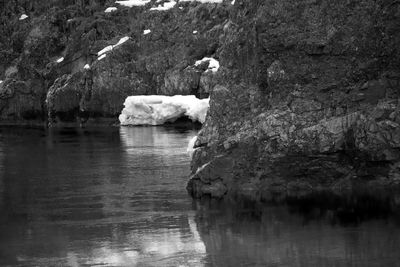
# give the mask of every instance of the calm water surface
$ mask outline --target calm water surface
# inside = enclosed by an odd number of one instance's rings
[[[398,217],[389,215],[344,224],[333,218],[337,215],[312,216],[282,206],[266,205],[261,208],[243,205],[239,207],[215,201],[193,201],[187,194],[185,188],[189,171],[190,158],[186,153],[187,142],[197,133],[193,130],[157,127],[128,128],[61,129],[53,130],[0,128],[0,266],[400,266],[400,225]]]

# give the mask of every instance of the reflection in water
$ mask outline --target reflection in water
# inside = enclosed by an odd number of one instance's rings
[[[2,140],[3,139],[1,133],[0,134],[0,210],[4,209],[3,208],[4,189],[4,185],[3,178],[4,180],[3,170],[2,166],[4,165],[3,162],[4,158],[3,145],[4,147]]]
[[[191,201],[185,190],[189,160],[186,150],[187,142],[195,135],[194,131],[179,131],[173,128],[145,127],[147,128],[97,129],[64,129],[47,132],[39,130],[3,130],[6,138],[5,159],[1,164],[5,186],[5,194],[2,198],[6,205],[1,209],[0,234],[0,265],[32,264],[36,266],[52,266],[56,265],[69,266],[93,265],[114,266],[175,266],[190,263],[195,266],[203,265],[206,250],[194,225],[194,212],[191,205]]]
[[[189,167],[189,158],[186,152],[187,143],[195,135],[195,131],[158,127],[135,127],[131,128],[91,129],[54,129],[50,131],[26,129],[0,129],[0,205],[0,246],[0,266],[344,266],[363,266],[374,265],[395,266],[400,259],[397,252],[400,242],[399,224],[387,211],[384,217],[375,216],[373,220],[358,219],[357,224],[332,224],[332,218],[313,216],[309,214],[327,214],[332,217],[340,217],[334,213],[325,213],[315,210],[309,211],[289,209],[283,206],[266,205],[255,208],[251,206],[235,207],[220,202],[194,201],[188,196],[185,189]]]
[[[344,227],[337,224],[331,224],[329,218],[312,220],[300,215],[284,206],[264,205],[257,207],[246,205],[239,207],[220,202],[201,201],[197,203],[197,214],[196,219],[200,234],[207,248],[208,262],[214,266],[352,266],[397,266],[400,259],[398,251],[400,240],[400,229],[399,224],[393,217],[385,221],[373,219],[352,226]]]

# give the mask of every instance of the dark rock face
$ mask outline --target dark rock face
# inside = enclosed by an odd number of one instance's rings
[[[300,196],[325,190],[340,194],[362,185],[370,188],[383,187],[396,187],[400,185],[400,50],[400,3],[391,1],[324,1],[237,1],[224,30],[217,53],[222,66],[212,91],[208,117],[200,133],[192,163],[192,174],[187,190],[194,196],[210,195],[216,197],[237,196],[260,200],[269,200],[291,196]]]
[[[5,1],[1,21],[4,26],[0,31],[0,80],[4,81],[0,86],[0,122],[10,121],[47,120],[51,123],[78,121],[82,123],[95,118],[116,118],[122,109],[125,98],[130,95],[149,94],[163,94],[167,95],[184,94],[194,94],[200,97],[208,97],[213,76],[194,66],[195,61],[207,56],[214,56],[219,45],[219,39],[223,31],[221,24],[228,19],[230,4],[219,4],[181,3],[167,11],[149,11],[155,2],[142,7],[129,8],[117,5],[115,1],[97,0],[86,1],[81,0],[71,1],[55,0],[51,1]],[[128,41],[109,52],[104,59],[98,61],[98,52],[109,45],[114,45],[123,37],[129,37]],[[111,13],[103,13],[107,6],[117,6],[118,10]],[[20,14],[28,14],[28,19],[19,20]],[[145,29],[151,29],[151,34],[142,34]],[[61,62],[57,62],[61,57],[65,59]],[[86,63],[91,67],[85,69]]]
[[[2,1],[0,40],[0,98],[0,122],[8,121],[47,120],[53,125],[62,122],[85,122],[98,118],[110,118],[115,121],[127,96],[138,94],[194,94],[200,97],[211,95],[208,117],[200,133],[191,167],[192,173],[188,189],[193,196],[211,195],[215,197],[238,196],[267,200],[289,196],[297,196],[327,190],[338,193],[345,192],[361,184],[370,187],[397,187],[400,183],[400,6],[399,1],[345,0],[333,1],[323,0],[278,1],[272,0],[236,0],[234,6],[227,0],[223,4],[179,3],[170,10],[163,12],[148,11],[155,1],[142,7],[120,7],[113,13],[103,13],[106,7],[114,5],[114,1],[98,0],[79,0],[25,1]],[[216,57],[222,66],[217,73],[206,72],[207,66],[195,66],[195,61],[205,57]],[[108,45],[114,45],[124,36],[129,37],[128,41],[109,52],[105,58],[98,60],[98,52]],[[23,12],[30,16],[24,20],[17,20]],[[145,29],[150,29],[152,33],[144,34]]]

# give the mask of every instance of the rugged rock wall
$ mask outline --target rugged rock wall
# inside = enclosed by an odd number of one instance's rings
[[[47,120],[51,123],[74,121],[83,122],[95,118],[111,118],[116,120],[123,106],[124,99],[129,95],[146,94],[195,94],[201,97],[207,97],[213,81],[213,74],[205,73],[203,66],[194,67],[195,61],[215,54],[224,23],[228,17],[230,4],[203,4],[196,2],[182,2],[169,11],[152,11],[148,10],[155,4],[155,0],[145,6],[129,8],[117,5],[114,1],[98,0],[54,1],[1,0],[2,9],[1,20],[3,26],[0,32],[0,80],[4,81],[0,86],[0,122],[36,120],[42,121]],[[108,45],[114,45],[125,35],[130,39],[112,51],[102,60],[98,60],[97,53]],[[117,11],[109,13],[103,11],[110,6],[117,6]],[[28,19],[19,20],[20,14],[28,14]],[[142,31],[150,29],[151,33],[144,35]],[[57,62],[61,57],[65,59],[61,62]],[[87,63],[91,68],[84,68]]]
[[[380,0],[309,0],[287,1],[273,0],[245,1],[237,1],[224,30],[217,53],[222,66],[217,84],[212,90],[209,115],[197,141],[192,163],[192,176],[187,188],[193,196],[211,195],[215,197],[236,196],[265,200],[295,196],[326,190],[341,194],[355,188],[396,187],[400,181],[400,2]]]
[[[94,118],[109,118],[116,119],[126,96],[138,94],[195,94],[204,98],[211,92],[210,112],[199,137],[192,163],[192,175],[187,189],[195,196],[246,196],[259,199],[268,199],[325,190],[344,192],[359,184],[370,187],[397,185],[400,181],[400,103],[400,2],[393,0],[247,0],[225,1],[221,4],[181,2],[168,11],[150,11],[156,0],[142,7],[120,7],[113,13],[103,13],[106,7],[115,5],[114,1],[98,0],[54,1],[2,0],[0,39],[0,88],[0,121],[37,120],[53,123],[68,121],[85,122]],[[207,56],[219,59],[221,67],[217,73],[205,72],[206,65],[194,66],[195,61]],[[115,44],[126,35],[129,40],[107,54],[100,62],[97,53],[106,46]],[[23,12],[30,16],[24,20],[17,20]],[[148,29],[152,32],[146,35],[142,32]]]

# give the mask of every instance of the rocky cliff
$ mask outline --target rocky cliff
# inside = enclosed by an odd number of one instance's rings
[[[200,97],[207,97],[213,81],[213,75],[204,71],[207,66],[195,66],[195,60],[215,55],[224,22],[228,19],[230,4],[204,4],[197,2],[183,2],[166,11],[151,11],[150,8],[162,4],[167,1],[152,1],[143,6],[128,7],[116,4],[115,1],[97,0],[53,1],[3,0],[0,4],[2,8],[1,20],[3,26],[0,33],[0,81],[0,122],[48,121],[51,125],[58,122],[77,122],[82,123],[100,118],[110,118],[115,122],[122,109],[124,100],[128,95],[153,94],[173,95],[178,94],[194,94]],[[98,52],[108,46],[117,44],[119,40],[126,37],[130,39],[107,53],[105,58],[98,58]],[[117,7],[114,12],[104,12],[107,7]],[[29,17],[21,20],[23,13]]]
[[[355,189],[397,188],[400,183],[400,1],[345,0],[341,1],[315,0],[283,1],[266,0],[262,1],[237,1],[225,26],[217,53],[222,65],[217,85],[212,90],[208,118],[199,135],[192,163],[192,175],[187,189],[194,196],[210,195],[214,197],[241,197],[267,201],[325,191],[344,194]]]
[[[200,97],[211,95],[210,109],[196,144],[188,190],[194,196],[210,195],[215,197],[236,196],[267,200],[328,190],[332,192],[344,193],[363,186],[393,188],[400,184],[400,2],[395,0],[243,0],[203,3],[208,1],[178,1],[174,7],[165,11],[153,11],[149,9],[168,1],[151,1],[145,5],[131,8],[118,5],[110,0],[54,0],[50,1],[2,0],[0,42],[0,122],[31,121],[47,121],[51,124],[70,121],[82,123],[100,118],[116,120],[126,96],[141,94],[194,94]],[[194,63],[204,57],[213,57],[219,60],[221,66],[218,72],[206,72],[208,65]],[[99,51],[110,45],[113,49],[103,58],[99,58]],[[112,6],[118,8],[106,14],[105,9]],[[21,20],[22,13],[29,17]]]

